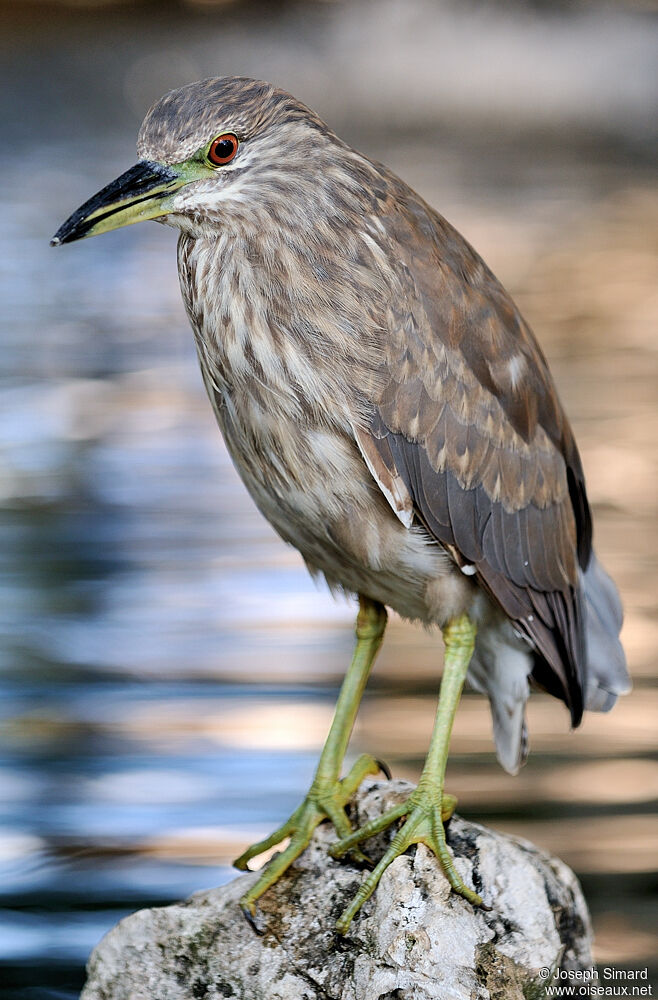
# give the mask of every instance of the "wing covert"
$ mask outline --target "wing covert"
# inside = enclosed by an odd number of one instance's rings
[[[569,704],[574,725],[581,719],[585,677],[584,624],[578,569],[588,566],[591,549],[591,524],[579,455],[541,349],[507,293],[468,243],[444,220],[420,200],[396,193],[396,208],[383,216],[387,234],[399,263],[398,278],[400,294],[388,307],[380,392],[372,402],[370,427],[359,432],[371,439],[362,449],[375,448],[390,475],[405,485],[417,516],[429,532],[461,561],[475,566],[479,581],[538,650],[534,680]]]

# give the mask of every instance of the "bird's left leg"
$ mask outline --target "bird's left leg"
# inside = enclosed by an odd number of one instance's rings
[[[339,837],[350,835],[351,827],[345,811],[346,804],[366,776],[377,774],[381,767],[373,757],[365,754],[359,757],[345,778],[340,779],[340,771],[360,702],[373,663],[383,638],[387,617],[384,606],[361,596],[356,628],[357,642],[351,663],[342,685],[330,730],[321,755],[311,787],[305,799],[288,820],[269,837],[251,846],[233,863],[238,869],[247,870],[251,859],[289,838],[288,846],[271,860],[256,882],[240,900],[243,910],[254,916],[256,901],[287,869],[309,844],[314,829],[326,818],[332,821]],[[356,847],[352,854],[363,859],[361,852]]]
[[[405,822],[393,837],[391,845],[373,871],[367,876],[349,907],[344,912],[336,924],[338,931],[345,934],[352,919],[366,900],[372,895],[385,869],[413,844],[423,843],[436,855],[449,882],[454,890],[475,905],[483,906],[481,897],[466,885],[458,874],[446,843],[444,823],[454,811],[456,799],[443,793],[451,730],[474,646],[476,629],[466,614],[448,623],[443,630],[445,645],[445,660],[438,707],[429,751],[417,787],[406,801],[333,845],[329,852],[335,857],[339,857],[398,820],[406,817]]]

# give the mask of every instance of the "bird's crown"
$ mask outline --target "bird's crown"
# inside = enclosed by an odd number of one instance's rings
[[[220,133],[234,134],[242,142],[261,132],[270,124],[300,121],[325,134],[329,130],[319,117],[290,94],[266,82],[243,77],[218,77],[198,82],[170,91],[155,103],[146,115],[138,136],[138,154],[144,159],[173,163],[185,160]]]

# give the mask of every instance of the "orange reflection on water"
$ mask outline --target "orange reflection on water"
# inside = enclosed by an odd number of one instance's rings
[[[586,756],[649,752],[656,749],[658,742],[655,722],[658,710],[658,690],[641,690],[619,699],[613,711],[607,714],[587,713],[581,727],[574,732],[570,732],[568,715],[564,706],[554,699],[541,695],[532,695],[528,704],[527,716],[531,751]],[[376,754],[425,755],[429,743],[433,724],[435,700],[427,697],[394,697],[374,697],[363,706],[357,732],[359,744],[369,746]],[[493,753],[490,714],[487,699],[470,695],[462,699],[455,722],[451,744],[453,754]]]
[[[655,863],[658,838],[658,819],[654,816],[635,814],[615,816],[591,816],[574,818],[562,817],[553,821],[519,821],[507,820],[493,824],[503,831],[530,841],[536,846],[558,856],[570,866],[582,873],[639,873],[651,871]]]

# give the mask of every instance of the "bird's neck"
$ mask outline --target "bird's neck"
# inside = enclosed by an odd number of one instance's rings
[[[295,231],[268,222],[266,227],[217,232],[211,236],[192,237],[182,232],[179,241],[179,273],[184,301],[194,330],[204,376],[223,396],[256,395],[264,397],[265,404],[297,412],[304,419],[347,421],[355,406],[354,391],[348,394],[347,387],[359,386],[366,399],[380,377],[381,347],[377,314],[385,305],[392,278],[375,258],[378,246],[366,230],[351,232],[339,246],[333,234],[309,224]]]

